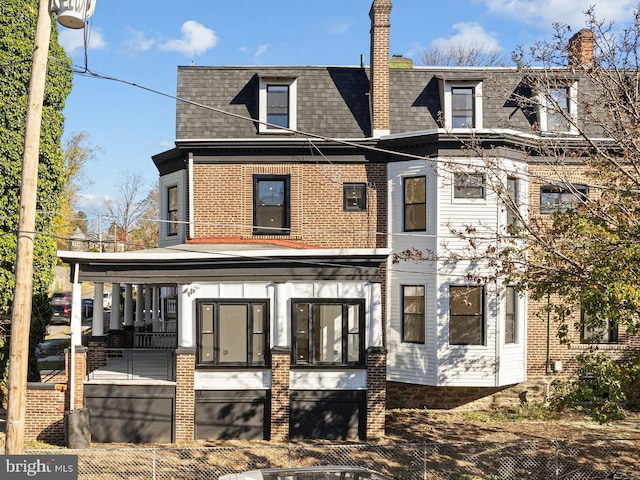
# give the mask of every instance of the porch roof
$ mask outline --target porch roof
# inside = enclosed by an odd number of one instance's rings
[[[286,248],[270,244],[216,243],[212,244],[189,244],[144,250],[113,253],[58,251],[58,258],[71,265],[71,279],[75,277],[75,269],[78,269],[78,280],[108,283],[145,283],[171,285],[210,281],[268,281],[281,282],[293,280],[338,280],[381,281],[380,266],[391,253],[391,249],[358,249]]]

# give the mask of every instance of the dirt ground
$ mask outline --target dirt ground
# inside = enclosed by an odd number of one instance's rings
[[[594,421],[588,415],[577,413],[556,413],[548,414],[543,418],[533,418],[525,413],[493,412],[458,412],[438,410],[392,410],[387,412],[386,421],[386,442],[441,442],[445,443],[481,441],[488,442],[505,442],[521,440],[575,440],[598,439],[640,439],[640,413],[632,413],[626,419],[610,424],[602,425]]]
[[[529,413],[491,412],[463,412],[440,410],[395,409],[387,411],[386,420],[386,434],[383,443],[446,443],[469,442],[507,442],[523,440],[566,440],[611,439],[640,439],[640,412],[630,414],[626,419],[610,424],[602,425],[592,420],[588,415],[577,413],[548,413],[542,418],[533,418]],[[4,451],[4,419],[0,413],[0,450]],[[218,445],[225,444],[237,444],[242,442],[216,442],[207,442]],[[107,447],[123,446],[111,444]],[[193,442],[201,445],[203,442]],[[38,444],[40,448],[45,445]]]

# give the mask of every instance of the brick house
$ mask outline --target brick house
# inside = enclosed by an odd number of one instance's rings
[[[106,283],[123,296],[114,295],[109,328],[105,329],[101,307],[96,304],[88,347],[88,372],[82,386],[84,405],[91,409],[93,440],[182,442],[202,439],[239,438],[282,440],[301,438],[342,439],[377,439],[384,434],[384,406],[455,407],[492,399],[496,393],[526,391],[531,380],[548,380],[550,359],[570,365],[575,352],[548,339],[546,323],[530,318],[535,309],[525,295],[498,281],[481,286],[472,279],[490,271],[490,264],[464,259],[465,242],[455,233],[470,226],[490,233],[505,232],[517,220],[540,214],[540,197],[555,194],[530,178],[545,166],[524,157],[523,148],[533,149],[539,139],[530,135],[534,124],[554,133],[549,110],[530,111],[505,98],[504,92],[530,88],[516,68],[419,68],[389,53],[391,1],[372,1],[370,67],[178,67],[175,147],[152,158],[160,176],[160,248],[122,253],[59,252],[58,256],[72,267],[73,293],[72,325],[80,325],[80,283],[93,282],[99,299]],[[394,263],[391,254],[414,248],[434,253],[434,261]],[[496,191],[509,191],[514,207],[507,207]],[[74,345],[82,344],[78,328],[72,328]],[[472,140],[479,150],[467,148]]]

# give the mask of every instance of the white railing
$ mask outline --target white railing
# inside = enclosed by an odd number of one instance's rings
[[[135,343],[134,348],[155,349],[175,349],[177,346],[177,334],[174,332],[147,332],[141,333],[135,332]]]

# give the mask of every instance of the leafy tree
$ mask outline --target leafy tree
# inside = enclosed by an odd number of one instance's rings
[[[0,203],[4,207],[0,216],[0,319],[7,321],[10,317],[11,306],[13,297],[17,230],[19,214],[19,201],[26,112],[33,46],[37,20],[37,2],[33,0],[3,0],[0,5],[0,121]],[[62,110],[71,88],[72,78],[69,59],[57,39],[57,27],[52,26],[41,130],[37,200],[36,235],[34,249],[34,305],[32,319],[32,346],[44,335],[45,325],[50,315],[47,306],[47,291],[53,279],[53,267],[56,261],[55,241],[50,237],[52,213],[59,209],[59,199],[64,183],[64,164],[61,146],[63,119]],[[29,372],[33,379],[35,372]]]
[[[53,233],[56,238],[57,248],[67,250],[69,238],[78,227],[86,232],[86,217],[80,212],[76,213],[73,209],[81,187],[92,184],[85,176],[85,169],[88,162],[94,159],[100,148],[89,144],[89,134],[84,131],[74,133],[64,142],[64,182],[60,200],[60,207],[53,220]]]

